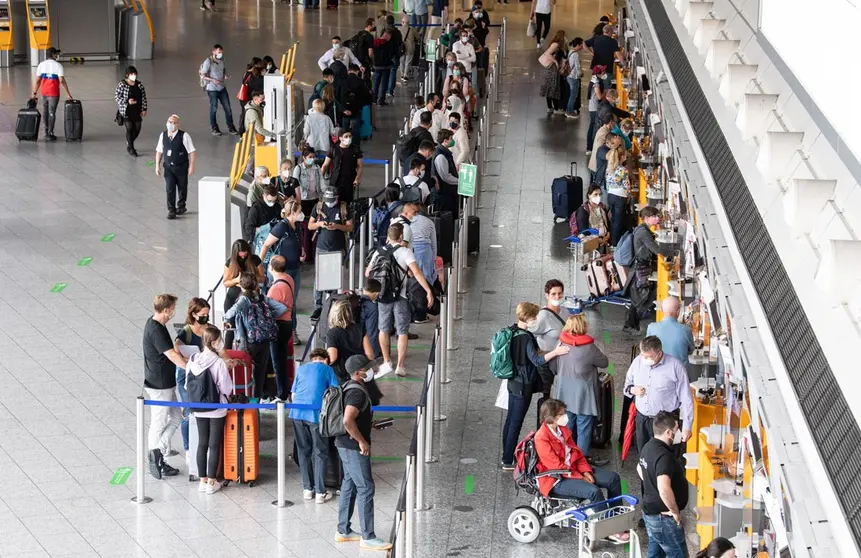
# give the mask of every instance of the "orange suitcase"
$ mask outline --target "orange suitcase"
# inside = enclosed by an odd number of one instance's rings
[[[224,465],[224,480],[232,481],[254,485],[258,476],[259,464],[259,418],[257,409],[241,409],[239,410],[228,410],[225,422],[223,457]]]

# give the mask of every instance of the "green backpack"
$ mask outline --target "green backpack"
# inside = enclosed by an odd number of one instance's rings
[[[512,339],[519,335],[525,334],[525,332],[516,327],[516,324],[499,330],[493,335],[490,357],[490,370],[497,379],[502,379],[507,380],[514,377],[514,367],[511,355],[510,346]]]

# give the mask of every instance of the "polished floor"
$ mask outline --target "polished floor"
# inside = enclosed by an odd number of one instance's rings
[[[231,486],[215,496],[204,496],[181,476],[161,482],[147,477],[147,492],[155,500],[144,507],[130,503],[137,471],[122,485],[109,483],[117,468],[134,466],[134,399],[141,393],[141,333],[155,292],[176,292],[181,306],[198,293],[196,187],[192,183],[188,215],[167,222],[162,181],[154,174],[152,149],[168,115],[176,112],[198,148],[197,176],[227,176],[235,138],[209,135],[207,100],[197,85],[196,70],[215,42],[223,43],[235,90],[246,60],[266,54],[276,57],[298,39],[297,76],[305,85],[317,81],[317,61],[334,33],[350,37],[380,5],[343,6],[338,12],[309,11],[268,0],[221,2],[219,13],[200,13],[197,2],[169,0],[152,8],[158,36],[155,60],[136,62],[139,78],[147,88],[149,109],[135,160],[125,153],[123,130],[114,126],[113,90],[123,73],[123,64],[65,65],[70,90],[85,105],[85,142],[18,143],[13,134],[14,117],[29,93],[33,77],[28,66],[0,70],[0,392],[0,556],[356,556],[358,545],[333,543],[338,503],[319,505],[302,503],[297,468],[288,465],[288,498],[297,504],[285,509],[275,509],[273,417],[265,415],[261,445],[263,474],[257,487]],[[493,405],[497,387],[487,369],[489,339],[496,329],[511,322],[514,307],[522,300],[539,301],[544,281],[559,277],[570,287],[574,272],[564,242],[565,224],[552,224],[548,185],[575,160],[582,166],[586,122],[546,116],[543,99],[539,97],[537,53],[524,31],[529,4],[493,5],[492,20],[510,17],[508,60],[494,124],[479,212],[482,221],[481,254],[470,258],[464,320],[455,324],[458,349],[449,354],[452,383],[445,386],[438,463],[428,466],[428,510],[418,513],[417,550],[419,556],[569,556],[574,548],[573,532],[551,529],[530,547],[512,542],[504,526],[510,510],[527,501],[514,493],[509,476],[498,470],[503,413]],[[390,531],[412,427],[410,417],[398,417],[393,427],[375,435],[376,531],[385,539]],[[610,357],[620,384],[635,338],[622,335],[619,311],[607,309],[589,316],[594,334]],[[416,400],[430,340],[430,326],[422,326],[407,359],[411,378],[385,382],[386,403],[408,405]],[[379,112],[374,141],[364,145],[366,156],[386,158],[408,107],[412,87],[397,94],[393,106]],[[560,0],[552,22],[584,36],[613,2]],[[311,277],[309,268],[300,297],[300,335],[307,336]],[[377,191],[383,184],[382,167],[366,171],[363,191]],[[634,486],[630,462],[621,473]],[[606,451],[617,471],[616,450]],[[621,556],[622,548],[606,548],[614,556]],[[212,270],[213,285],[221,270]]]

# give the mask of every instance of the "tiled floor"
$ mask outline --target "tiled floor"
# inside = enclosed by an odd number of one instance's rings
[[[141,331],[154,293],[176,292],[182,306],[198,292],[196,188],[192,182],[188,215],[171,222],[165,220],[163,184],[153,171],[151,150],[168,114],[176,112],[198,148],[198,175],[227,175],[234,138],[213,138],[208,131],[208,104],[197,85],[196,70],[214,42],[225,45],[228,66],[237,77],[250,57],[279,53],[299,39],[298,78],[307,84],[317,80],[316,58],[328,47],[330,35],[351,36],[379,6],[346,6],[338,12],[307,12],[278,3],[223,2],[223,13],[201,14],[193,0],[151,6],[159,37],[155,61],[135,63],[149,96],[149,113],[138,147],[143,157],[134,160],[125,155],[122,130],[113,125],[113,90],[124,69],[120,64],[66,65],[71,92],[85,103],[85,142],[18,144],[12,132],[15,114],[26,98],[32,80],[29,66],[0,70],[0,381],[0,556],[329,556],[356,555],[358,546],[332,543],[337,504],[303,504],[296,467],[288,466],[288,498],[297,504],[287,509],[274,509],[274,418],[264,415],[261,451],[263,474],[257,487],[231,486],[215,496],[203,496],[181,476],[164,481],[147,480],[148,506],[130,504],[136,473],[121,487],[108,484],[116,469],[134,465],[134,398],[141,393]],[[544,100],[537,96],[537,54],[523,32],[529,4],[496,5],[491,18],[511,17],[509,59],[489,155],[492,160],[481,201],[481,255],[471,258],[464,320],[455,326],[459,349],[450,355],[452,383],[444,388],[443,412],[449,417],[439,435],[440,463],[428,467],[428,499],[434,508],[419,514],[418,548],[420,556],[568,556],[573,548],[573,533],[551,530],[532,546],[519,546],[506,535],[505,518],[524,499],[515,495],[508,476],[497,471],[503,413],[492,406],[497,387],[488,374],[486,349],[493,331],[510,322],[513,309],[521,300],[538,301],[544,280],[557,276],[569,285],[572,277],[563,224],[554,225],[549,217],[549,186],[552,178],[566,172],[571,159],[581,163],[586,122],[545,117]],[[394,427],[375,435],[377,532],[388,537],[403,471],[402,462],[384,458],[404,455],[412,432],[410,419],[397,419]],[[619,376],[625,371],[632,339],[621,335],[619,311],[589,315],[594,332],[610,334],[606,349]],[[584,34],[612,4],[608,2],[561,0],[553,21]],[[367,156],[386,158],[410,97],[401,94],[378,118],[379,131],[366,149]],[[410,404],[417,398],[420,382],[386,379],[386,404]],[[300,332],[306,336],[312,293],[302,288]],[[367,170],[364,189],[377,191],[382,183],[382,168]],[[421,371],[427,348],[414,348],[407,364]],[[465,475],[475,475],[475,492],[464,494]],[[418,343],[428,346],[430,327],[424,326]],[[478,459],[475,464],[460,464],[462,458]],[[631,481],[630,463],[622,476]]]

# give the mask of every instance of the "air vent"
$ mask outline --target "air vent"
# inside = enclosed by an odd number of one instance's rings
[[[642,0],[654,24],[656,37],[668,63],[668,70],[677,85],[682,102],[703,152],[729,220],[730,226],[759,298],[822,460],[858,547],[861,540],[861,432],[830,367],[754,202],[748,187],[686,55],[661,0]]]

